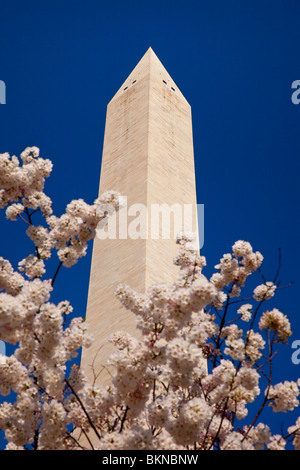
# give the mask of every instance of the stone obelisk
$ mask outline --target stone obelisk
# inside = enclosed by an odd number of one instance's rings
[[[127,198],[127,225],[137,217],[136,204],[146,206],[150,219],[152,207],[162,206],[172,208],[174,204],[183,207],[193,205],[193,229],[197,232],[196,196],[191,107],[151,48],[145,54],[109,103],[107,109],[99,194],[107,190],[117,190]],[[125,309],[115,297],[115,288],[120,283],[126,283],[140,292],[144,292],[151,284],[163,282],[170,284],[176,279],[179,270],[172,262],[179,249],[175,242],[176,235],[170,229],[170,238],[153,236],[151,229],[151,220],[148,219],[147,235],[133,238],[124,234],[124,226],[114,239],[99,240],[96,236],[94,240],[86,316],[90,331],[94,337],[93,346],[82,351],[82,365],[92,381],[101,370],[114,348],[106,339],[115,331],[123,330],[138,336],[135,326],[135,316]],[[98,377],[97,383],[106,384],[109,380],[109,375],[105,369]]]

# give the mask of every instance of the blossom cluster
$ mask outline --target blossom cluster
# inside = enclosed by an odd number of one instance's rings
[[[178,277],[172,285],[155,284],[141,294],[125,284],[117,286],[116,295],[125,308],[135,314],[140,336],[136,338],[124,331],[116,331],[109,339],[115,349],[106,366],[111,373],[109,385],[97,383],[98,371],[94,371],[95,379],[92,384],[87,380],[86,371],[73,362],[81,347],[89,347],[92,341],[87,324],[82,318],[71,315],[72,307],[68,301],[50,302],[55,279],[46,279],[46,261],[56,249],[60,264],[69,267],[86,253],[88,241],[93,238],[98,223],[106,214],[106,204],[119,208],[119,193],[112,191],[107,192],[90,205],[80,199],[72,201],[60,217],[53,215],[51,199],[43,193],[45,178],[50,175],[52,163],[39,157],[39,150],[32,146],[21,154],[22,165],[16,156],[0,155],[0,206],[6,209],[6,217],[12,220],[23,218],[28,222],[27,234],[34,243],[34,252],[20,261],[16,271],[8,260],[0,257],[0,339],[15,345],[14,353],[9,356],[0,355],[0,394],[7,396],[13,391],[17,399],[3,402],[0,407],[0,428],[4,431],[8,449],[48,449],[145,450],[215,449],[228,450],[285,449],[289,439],[296,450],[300,448],[300,420],[288,427],[286,435],[273,434],[268,425],[260,421],[262,406],[248,425],[241,426],[259,397],[275,412],[293,411],[299,404],[300,383],[286,380],[274,385],[272,381],[274,346],[287,342],[292,332],[288,317],[277,309],[264,309],[264,303],[274,297],[277,287],[271,280],[258,285],[250,298],[244,299],[242,295],[247,279],[260,269],[263,259],[260,252],[254,252],[250,243],[242,240],[234,243],[231,253],[224,253],[210,279],[204,275],[206,260],[196,249],[192,233],[179,233],[177,240],[179,250],[174,262],[178,269]],[[38,209],[44,214],[46,226],[33,224],[33,215]]]
[[[27,218],[28,228],[26,232],[35,245],[38,260],[36,262],[32,257],[23,261],[20,266],[30,277],[41,276],[44,272],[41,260],[50,258],[52,249],[56,249],[58,257],[63,266],[69,267],[77,263],[78,259],[86,254],[87,242],[95,236],[97,224],[104,218],[104,210],[108,205],[114,209],[118,209],[120,204],[120,194],[115,191],[107,191],[97,198],[91,206],[81,199],[71,201],[67,206],[65,214],[58,217],[53,214],[51,198],[44,193],[45,179],[50,176],[53,166],[51,161],[40,157],[40,150],[36,147],[28,147],[20,154],[20,159],[15,155],[11,157],[8,153],[0,154],[0,208],[6,208],[6,217],[11,220],[15,220],[19,217]],[[40,211],[45,218],[46,226],[40,225],[33,225],[31,217],[35,211]]]
[[[276,286],[269,282],[264,288],[256,289],[252,299],[260,304],[256,308],[246,302],[235,310],[242,322],[251,323],[245,331],[235,323],[216,322],[217,313],[222,307],[227,315],[231,298],[239,296],[247,278],[260,268],[263,256],[258,252],[254,253],[249,243],[241,241],[234,244],[232,253],[224,255],[216,267],[218,271],[208,280],[201,271],[207,262],[196,251],[190,234],[180,234],[178,241],[180,248],[174,263],[180,267],[178,278],[172,287],[162,284],[153,286],[144,293],[138,293],[127,285],[119,285],[115,293],[124,306],[136,315],[137,327],[141,330],[142,338],[138,340],[122,332],[117,333],[110,339],[117,348],[109,363],[115,367],[109,392],[115,401],[114,410],[119,407],[120,415],[129,419],[122,421],[121,430],[107,431],[109,438],[100,439],[98,449],[173,449],[189,448],[208,449],[213,448],[241,450],[270,449],[286,448],[286,441],[283,436],[273,435],[267,425],[256,420],[252,424],[241,429],[234,425],[249,415],[248,405],[255,402],[262,393],[261,387],[260,362],[267,344],[261,333],[253,328],[255,321],[260,330],[274,333],[273,341],[285,342],[291,333],[287,317],[275,309],[261,313],[258,320],[259,306],[274,295]],[[298,405],[299,388],[294,381],[273,385],[265,388],[265,398],[274,411],[293,411]],[[299,427],[291,427],[296,445]],[[209,373],[209,360],[213,366]]]
[[[34,209],[40,208],[45,215],[50,215],[52,212],[52,204],[50,199],[43,191],[46,178],[50,176],[53,166],[51,160],[38,157],[40,152],[37,147],[28,147],[20,155],[22,163],[21,166],[19,158],[15,155],[11,157],[8,153],[0,154],[0,207],[4,209],[7,205],[6,214],[7,218],[13,220],[27,208]]]

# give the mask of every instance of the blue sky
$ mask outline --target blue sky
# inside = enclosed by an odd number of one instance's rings
[[[209,275],[222,254],[229,251],[236,239],[246,239],[265,256],[263,270],[267,278],[273,278],[277,265],[278,248],[282,250],[281,285],[294,281],[292,287],[280,290],[270,305],[276,306],[291,318],[294,340],[300,339],[299,304],[298,300],[300,255],[299,244],[300,105],[294,105],[291,100],[293,81],[300,80],[299,46],[300,42],[300,2],[295,0],[209,1],[196,0],[108,1],[85,0],[17,1],[1,1],[0,55],[0,79],[6,83],[6,105],[0,105],[0,151],[18,155],[26,146],[35,145],[41,149],[42,156],[53,159],[54,169],[45,191],[53,198],[55,215],[60,215],[69,201],[80,197],[91,203],[97,196],[107,104],[150,45],[192,106],[197,193],[198,203],[205,204],[205,242],[202,252],[207,258]],[[78,316],[85,313],[91,254],[91,246],[87,256],[72,270],[64,269],[57,280],[54,302],[69,298]],[[15,264],[30,253],[31,245],[22,235],[24,228],[18,223],[7,222],[0,213],[0,254]],[[299,375],[300,365],[294,365],[291,360],[292,349],[289,344],[284,350],[278,364],[278,378],[284,371],[286,379],[295,380]],[[279,427],[285,416],[275,415],[274,424]]]

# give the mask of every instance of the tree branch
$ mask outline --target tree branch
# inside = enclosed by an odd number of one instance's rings
[[[94,431],[99,440],[101,440],[101,437],[97,429],[91,419],[85,407],[80,398],[70,383],[66,377],[65,380],[65,381],[67,385],[73,394],[80,405],[87,418],[89,423],[91,427]]]

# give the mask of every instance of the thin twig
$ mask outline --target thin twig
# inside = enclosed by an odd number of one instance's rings
[[[18,214],[18,217],[22,220],[28,225],[32,225],[22,216],[20,215],[22,214]]]
[[[268,385],[266,390],[264,399],[257,413],[252,422],[248,428],[243,440],[246,439],[250,431],[255,424],[259,417],[265,407],[266,404],[269,399],[269,392],[271,387],[272,375],[273,367],[273,363],[272,359],[274,355],[272,351],[276,333],[274,331],[274,334],[272,339],[270,342],[270,335],[268,332],[268,341],[269,349],[270,365],[268,381]]]
[[[81,448],[82,450],[86,450],[86,448],[82,446],[79,442],[72,434],[73,433],[67,432],[67,437],[71,439],[75,442],[77,446]],[[73,432],[77,429],[75,428]]]
[[[101,437],[97,429],[91,419],[85,407],[80,398],[66,377],[65,380],[65,381],[67,385],[70,389],[73,394],[77,400],[86,416],[90,425],[94,431],[97,437],[101,440]]]
[[[58,266],[54,275],[51,282],[51,286],[53,286],[57,276],[61,267],[63,263],[62,261],[61,261]]]
[[[124,425],[127,415],[129,408],[127,405],[123,416],[123,417],[121,421],[121,424],[119,433],[121,433],[123,429]]]
[[[284,436],[283,435],[283,439],[285,439],[285,440],[299,432],[300,432],[300,427],[296,429],[292,432],[291,432],[288,434]]]
[[[63,261],[60,261],[60,262],[53,277],[51,282],[51,286],[53,286],[57,276],[60,270],[62,265],[63,265]],[[69,247],[71,243],[71,240],[69,240],[66,246]]]
[[[22,219],[31,226],[33,225],[31,217],[34,212],[30,214],[28,208],[25,208],[25,212],[27,216],[28,220],[28,222],[24,219]],[[37,246],[35,244],[35,248],[38,259],[41,259],[41,257]]]
[[[278,265],[277,269],[273,282],[275,284],[279,275],[282,264],[281,261],[281,250],[279,247],[278,252]]]

